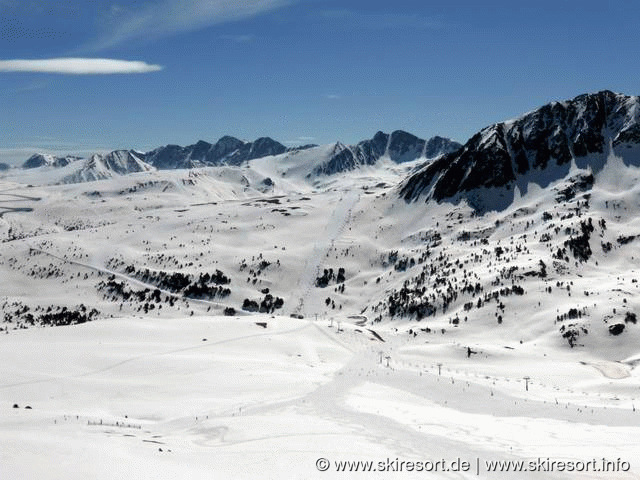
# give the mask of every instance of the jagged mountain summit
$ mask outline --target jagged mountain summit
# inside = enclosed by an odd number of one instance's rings
[[[398,130],[388,134],[380,131],[376,133],[372,139],[361,141],[357,145],[347,146],[339,142],[335,144],[332,154],[328,160],[314,169],[313,174],[318,175],[330,175],[354,169],[366,165],[373,165],[384,156],[388,156],[390,160],[396,163],[403,163],[422,158],[433,158],[459,150],[462,145],[450,139],[436,136],[428,140],[421,139],[414,135],[404,131]]]
[[[71,156],[63,156],[61,157],[48,154],[37,153],[33,155],[23,163],[22,168],[27,169],[36,168],[44,166],[57,167],[62,167],[66,166],[72,162],[81,159],[81,157]]]
[[[404,131],[396,131],[390,134],[377,132],[372,139],[365,140],[353,146],[347,146],[337,141],[328,159],[316,167],[312,173],[316,175],[330,175],[355,169],[360,166],[375,164],[380,158],[386,155],[394,162],[401,163],[415,160],[421,157],[432,158],[457,150],[461,145],[449,139],[436,136],[426,141]],[[251,142],[245,142],[231,136],[224,136],[214,144],[202,141],[190,146],[167,145],[146,153],[145,161],[159,169],[192,168],[206,166],[217,166],[224,165],[237,166],[251,160],[314,148],[317,145],[306,145],[301,147],[287,148],[282,144],[268,137],[263,137]]]
[[[425,166],[406,180],[402,185],[401,194],[405,200],[412,201],[424,196],[438,201],[463,195],[473,202],[478,202],[479,190],[494,189],[512,190],[517,186],[524,194],[532,181],[544,188],[552,182],[568,175],[573,165],[596,173],[601,170],[610,155],[620,157],[628,164],[638,164],[640,160],[640,97],[627,96],[607,91],[592,94],[584,94],[567,101],[550,103],[517,119],[492,125],[475,134],[461,149]]]
[[[105,179],[114,176],[153,170],[167,170],[225,166],[235,167],[260,159],[272,158],[281,170],[294,169],[305,171],[299,176],[307,178],[332,175],[375,164],[384,156],[397,165],[423,158],[430,159],[458,150],[462,145],[447,138],[436,136],[428,140],[423,140],[409,133],[397,130],[389,134],[378,132],[371,138],[350,147],[339,142],[325,146],[311,145],[288,147],[268,137],[262,137],[252,142],[246,142],[231,136],[224,136],[213,144],[201,140],[190,146],[166,145],[145,153],[134,150],[118,150],[105,155],[94,155],[71,171],[62,171],[58,178],[63,183],[73,183]],[[70,164],[76,157],[59,158],[39,154],[33,156],[24,164],[23,168],[35,168],[46,165],[62,167]]]
[[[64,178],[62,183],[77,183],[89,181],[108,179],[118,175],[124,175],[155,170],[155,168],[144,161],[145,155],[146,154],[132,150],[117,150],[104,155],[95,154],[90,157],[82,168]]]
[[[159,169],[191,168],[204,166],[239,165],[249,160],[262,157],[281,154],[289,150],[284,145],[268,137],[262,137],[252,142],[245,142],[231,136],[224,136],[214,144],[200,140],[195,144],[184,147],[173,145],[164,146],[147,153],[145,157],[147,162]]]

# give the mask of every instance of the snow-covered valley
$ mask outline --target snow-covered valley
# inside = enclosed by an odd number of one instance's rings
[[[82,183],[64,183],[79,165],[0,172],[0,306],[0,478],[418,478],[640,478],[637,458],[640,429],[640,328],[637,324],[640,259],[634,247],[640,238],[640,176],[636,146],[614,148],[611,143],[595,165],[576,157],[557,171],[545,166],[507,185],[487,185],[454,198],[436,199],[420,193],[426,184],[445,157],[398,163],[385,156],[347,171],[318,174],[337,147],[327,146],[259,158],[237,165],[168,170],[149,169]],[[492,461],[524,461],[527,471],[504,473],[490,471]],[[366,474],[343,462],[374,462]]]

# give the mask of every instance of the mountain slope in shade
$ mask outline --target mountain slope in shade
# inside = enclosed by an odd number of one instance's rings
[[[401,196],[409,202],[423,196],[439,201],[461,195],[469,197],[469,193],[483,189],[501,188],[512,191],[517,186],[521,193],[526,193],[529,183],[535,183],[544,188],[554,181],[567,177],[572,166],[597,172],[601,170],[611,154],[622,158],[628,164],[640,164],[640,99],[636,96],[626,96],[607,91],[592,94],[585,94],[568,101],[550,103],[515,120],[499,123],[485,128],[471,138],[460,150],[447,155],[421,169],[405,181],[401,189]]]
[[[131,150],[117,150],[105,155],[94,155],[90,157],[82,168],[70,175],[62,179],[62,183],[76,183],[107,179],[116,176],[155,170],[155,168],[144,161],[144,154]]]
[[[68,156],[60,157],[48,154],[37,153],[33,155],[23,163],[22,168],[27,169],[36,168],[44,166],[61,167],[66,166],[72,162],[80,159],[80,157],[72,156]]]

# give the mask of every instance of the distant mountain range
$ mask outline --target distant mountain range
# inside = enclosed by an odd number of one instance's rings
[[[314,147],[314,145],[289,149],[280,143],[268,137],[260,138],[253,142],[246,142],[230,136],[224,136],[214,144],[203,141],[184,147],[177,145],[166,145],[145,153],[133,150],[117,150],[101,157],[124,158],[127,152],[138,160],[146,163],[158,169],[196,168],[195,167],[226,165],[239,165],[248,160],[271,155],[277,155],[292,150]],[[56,167],[63,167],[80,158],[71,156],[59,157],[51,155],[38,153],[31,156],[21,167],[27,169],[45,166]],[[94,155],[88,160],[95,159],[99,156]],[[108,159],[107,165],[111,163]]]
[[[251,142],[246,142],[230,136],[224,136],[214,144],[209,143],[202,140],[193,145],[183,147],[176,145],[169,145],[158,148],[146,154],[145,161],[159,169],[189,168],[207,166],[232,165],[236,166],[253,159],[285,153],[288,149],[280,143],[268,137],[263,137]]]
[[[151,170],[184,169],[211,166],[237,166],[254,159],[293,153],[318,147],[316,144],[290,148],[268,137],[263,137],[251,142],[246,142],[230,136],[224,136],[213,144],[201,140],[190,146],[166,145],[145,153],[133,150],[118,150],[105,155],[94,155],[87,159],[81,169],[64,178],[64,182],[71,183],[104,179],[112,176]],[[335,143],[331,156],[312,172],[316,175],[330,175],[355,169],[361,166],[374,164],[385,155],[395,162],[400,163],[415,160],[422,157],[431,158],[457,150],[461,145],[449,139],[436,136],[426,141],[404,131],[396,131],[390,134],[379,132],[371,139],[363,141],[354,146],[347,146],[339,142]],[[35,154],[26,161],[22,167],[27,169],[45,166],[52,167],[64,167],[79,159],[78,157],[59,157],[43,154]]]
[[[153,170],[179,169],[209,166],[238,166],[255,159],[276,156],[276,162],[298,163],[297,153],[305,150],[305,157],[313,160],[305,173],[306,177],[327,176],[376,164],[382,157],[399,164],[424,158],[424,164],[400,184],[400,196],[409,202],[421,198],[439,201],[465,197],[472,205],[481,206],[482,198],[492,196],[481,192],[493,189],[509,204],[518,188],[523,195],[531,183],[545,187],[554,181],[566,177],[572,166],[598,172],[612,154],[622,158],[625,162],[640,165],[640,98],[606,91],[581,95],[571,100],[550,103],[515,119],[488,126],[474,135],[463,145],[444,137],[436,136],[426,140],[400,130],[390,133],[378,132],[371,138],[349,146],[339,142],[322,147],[312,145],[290,148],[266,136],[248,143],[227,135],[212,144],[201,140],[190,146],[166,145],[145,153],[132,150],[118,150],[105,155],[94,155],[63,180],[67,183],[103,179],[111,176]],[[79,158],[35,154],[24,163],[23,168],[50,167],[65,167]]]
[[[364,165],[373,165],[384,156],[388,156],[394,163],[402,163],[415,160],[419,158],[434,158],[458,150],[462,145],[447,138],[436,136],[428,140],[423,140],[409,133],[399,130],[389,134],[378,131],[372,139],[362,141],[354,146],[345,146],[339,142],[335,145],[333,153],[328,161],[314,170],[314,174],[320,174],[329,175],[354,169]]]

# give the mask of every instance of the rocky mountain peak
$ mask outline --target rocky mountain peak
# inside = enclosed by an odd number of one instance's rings
[[[27,169],[36,168],[44,166],[63,167],[67,165],[73,161],[81,159],[80,157],[72,156],[56,156],[47,154],[37,153],[30,157],[23,163],[22,168]]]
[[[434,137],[427,141],[405,131],[397,130],[389,134],[379,131],[370,139],[362,141],[356,145],[347,147],[338,141],[328,161],[316,168],[314,174],[328,175],[351,170],[366,165],[373,165],[384,156],[388,156],[394,163],[402,163],[416,160],[423,157],[432,158],[459,149],[461,145],[451,140],[440,137]],[[429,149],[425,149],[426,144],[432,145]]]
[[[564,177],[568,173],[572,160],[581,168],[589,168],[596,171],[603,167],[610,149],[617,155],[624,157],[627,150],[640,146],[640,98],[621,95],[606,90],[591,94],[584,94],[564,102],[552,102],[524,115],[520,118],[492,125],[483,129],[468,140],[462,148],[424,167],[409,178],[402,186],[401,195],[407,200],[414,200],[423,195],[438,201],[474,190],[501,187],[510,188],[515,184],[524,192],[531,181],[545,187],[553,180]]]

